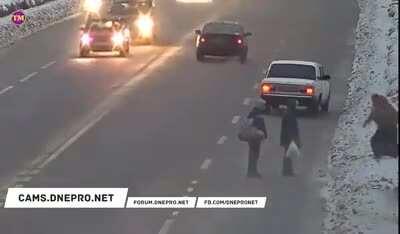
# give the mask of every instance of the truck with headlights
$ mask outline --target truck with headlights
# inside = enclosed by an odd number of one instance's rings
[[[331,94],[330,83],[329,84],[330,76],[325,73],[325,68],[320,64],[315,62],[288,60],[279,60],[271,63],[268,69],[265,73],[266,77],[261,81],[260,94],[261,98],[264,99],[268,107],[278,108],[280,104],[286,105],[288,99],[295,99],[299,106],[306,106],[314,113],[321,111],[328,111]]]
[[[154,1],[150,0],[114,0],[111,5],[108,12],[108,17],[119,17],[124,19],[127,23],[131,33],[132,41],[138,44],[149,44],[153,43],[155,35],[154,34],[154,27],[155,25],[153,15]]]

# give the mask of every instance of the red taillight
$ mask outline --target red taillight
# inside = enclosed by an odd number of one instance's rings
[[[238,39],[237,42],[238,44],[242,44],[243,43],[242,39]]]
[[[203,37],[201,37],[200,40],[201,43],[203,43],[207,40]]]
[[[314,93],[314,88],[312,87],[308,87],[305,89],[305,93],[308,95],[313,95]]]
[[[264,84],[261,86],[261,90],[263,94],[271,92],[273,89],[272,85],[270,84]]]

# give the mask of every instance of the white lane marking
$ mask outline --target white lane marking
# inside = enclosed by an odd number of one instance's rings
[[[11,86],[9,86],[1,90],[0,91],[0,95],[4,94],[15,87]]]
[[[20,172],[17,176],[21,177],[24,176],[30,176],[39,174],[40,170],[39,169],[36,169],[32,170],[27,170]]]
[[[211,164],[212,163],[212,159],[208,158],[206,158],[203,162],[200,168],[202,170],[207,170]]]
[[[41,65],[41,69],[46,69],[51,66],[55,64],[56,62],[57,61],[52,61],[48,63],[42,66]]]
[[[17,177],[17,182],[20,183],[25,183],[31,181],[32,177],[30,176],[25,176],[21,177]]]
[[[188,187],[187,190],[188,193],[190,193],[194,191],[194,188],[192,187]]]
[[[232,124],[237,124],[239,122],[240,118],[240,116],[238,115],[236,116],[234,116],[232,120]]]
[[[23,78],[18,81],[22,82],[25,82],[32,78],[38,74],[38,72],[33,72],[29,74]]]
[[[243,102],[243,105],[248,106],[249,106],[251,102],[251,98],[245,98]]]
[[[104,102],[99,105],[100,110],[99,114],[95,112],[95,118],[90,119],[89,123],[85,125],[75,134],[70,138],[65,141],[57,150],[49,155],[44,155],[38,156],[45,161],[35,168],[41,169],[57,158],[70,146],[75,142],[83,135],[98,123],[103,117],[109,113],[114,106],[119,104],[121,99],[120,98],[130,93],[131,89],[135,87],[135,85],[146,77],[156,68],[161,65],[172,56],[179,52],[182,47],[173,47],[165,52],[155,60],[148,65],[143,72],[136,75],[129,81],[113,93],[111,97]],[[42,162],[38,159],[34,159],[38,163]],[[95,107],[95,111],[98,109]]]
[[[40,170],[39,169],[35,169],[31,171],[30,170],[30,175],[36,175],[40,173]]]
[[[222,138],[221,136],[217,142],[218,145],[224,144],[224,142],[228,139],[227,136],[222,136]]]
[[[179,211],[173,211],[172,214],[172,216],[176,216],[179,215]]]
[[[164,223],[160,230],[158,234],[168,234],[169,230],[174,222],[175,222],[175,219],[167,219]]]
[[[256,82],[258,83],[256,83],[253,85],[253,89],[258,89],[260,84],[261,83]]]
[[[22,184],[17,184],[13,187],[17,188],[21,188],[25,186]]]
[[[89,130],[97,123],[106,115],[110,112],[107,110],[106,110],[100,114],[100,115],[87,125],[78,131],[74,136],[69,139],[57,150],[53,153],[41,164],[37,167],[40,169],[44,168],[45,166],[58,157],[71,145],[76,141]]]
[[[199,183],[198,182],[197,180],[193,180],[192,182],[191,180],[191,184],[195,185]]]

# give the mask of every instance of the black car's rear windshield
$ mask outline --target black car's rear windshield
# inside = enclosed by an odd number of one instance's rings
[[[208,34],[239,34],[243,33],[243,29],[241,25],[228,23],[209,23],[205,25],[203,29],[203,33]]]
[[[269,71],[267,77],[284,78],[293,78],[306,79],[315,80],[316,78],[316,72],[314,66],[309,65],[289,64],[272,64]]]

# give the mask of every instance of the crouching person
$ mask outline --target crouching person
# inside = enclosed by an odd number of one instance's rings
[[[389,102],[386,97],[378,94],[374,94],[371,96],[372,106],[371,112],[365,123],[364,121],[363,127],[367,127],[365,126],[372,121],[376,122],[377,129],[370,142],[372,150],[374,154],[375,159],[379,159],[383,156],[398,157],[398,132],[397,128],[398,120],[398,113],[395,109]]]

